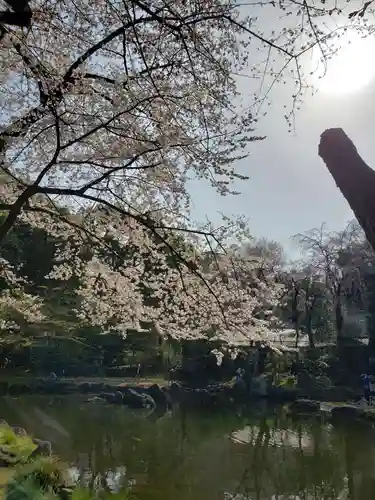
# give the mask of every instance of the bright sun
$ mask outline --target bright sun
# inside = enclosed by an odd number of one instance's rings
[[[328,61],[326,73],[324,70],[324,64],[321,60],[321,54],[320,50],[316,49],[313,55],[314,84],[321,92],[338,95],[353,93],[366,86],[375,77],[375,37],[369,36],[366,38],[362,38],[357,34],[352,33],[345,38],[341,38],[340,43],[340,48],[336,55]]]

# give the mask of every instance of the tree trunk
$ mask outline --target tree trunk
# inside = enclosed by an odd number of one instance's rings
[[[319,147],[319,156],[322,158],[340,190],[349,204],[364,231],[369,242],[375,251],[375,171],[370,168],[362,159],[359,155],[355,146],[349,138],[341,128],[333,128],[325,131],[321,136]]]
[[[309,341],[309,346],[312,350],[315,346],[315,342],[314,335],[312,329],[312,312],[310,311],[307,315],[307,333]]]
[[[336,298],[335,311],[335,321],[337,338],[337,342],[340,342],[343,338],[343,325],[344,321],[342,312],[342,308],[340,296]]]
[[[307,321],[307,333],[309,341],[309,346],[311,349],[315,348],[315,340],[312,325],[313,314],[315,306],[316,301],[316,297],[315,295],[312,299],[312,300],[310,305],[307,305],[307,299],[305,302],[305,313]]]
[[[367,329],[369,338],[368,353],[368,359],[370,371],[371,375],[375,375],[375,272],[368,271],[365,276],[365,279],[367,299]]]

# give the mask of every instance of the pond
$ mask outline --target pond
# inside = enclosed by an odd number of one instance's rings
[[[12,424],[22,426],[39,438],[50,440],[56,454],[71,465],[72,474],[79,480],[86,483],[105,482],[113,489],[125,481],[138,500],[279,500],[284,499],[319,500],[328,499],[373,500],[375,496],[375,430],[363,427],[334,427],[314,421],[292,422],[279,410],[273,410],[264,406],[257,406],[243,414],[218,411],[209,413],[193,412],[178,409],[160,416],[140,411],[134,412],[122,407],[89,404],[77,397],[57,397],[31,397],[3,398],[0,402],[0,417]]]

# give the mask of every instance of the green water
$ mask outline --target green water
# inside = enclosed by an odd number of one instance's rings
[[[360,427],[335,428],[316,422],[292,422],[279,412],[261,406],[242,414],[217,412],[207,414],[178,410],[160,417],[142,412],[132,412],[122,407],[90,405],[77,398],[26,397],[0,400],[0,417],[15,425],[20,425],[38,437],[50,440],[55,452],[70,464],[77,479],[86,483],[106,483],[114,489],[122,482],[126,482],[139,500],[227,500],[336,499],[375,500],[375,429]]]

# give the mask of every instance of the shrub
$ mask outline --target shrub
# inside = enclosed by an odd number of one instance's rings
[[[16,472],[8,486],[6,500],[12,499],[17,500],[24,498],[26,499],[37,490],[47,495],[46,498],[55,498],[64,498],[68,498],[68,488],[69,484],[66,470],[60,462],[55,457],[40,457],[19,468]]]
[[[127,489],[117,493],[110,493],[100,490],[95,491],[85,488],[75,488],[70,483],[66,469],[63,464],[53,457],[40,457],[18,468],[7,488],[4,500],[135,500],[133,494]]]

